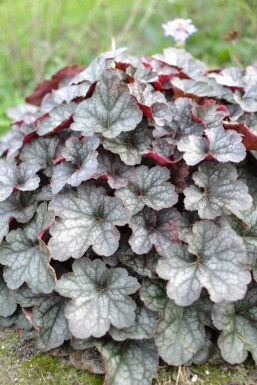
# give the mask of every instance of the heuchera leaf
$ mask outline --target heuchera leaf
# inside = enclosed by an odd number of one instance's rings
[[[224,122],[224,128],[227,129],[231,129],[238,132],[242,137],[242,141],[246,149],[257,151],[257,133],[253,130],[247,126],[245,121],[244,121],[236,123],[232,122]]]
[[[245,71],[240,68],[236,67],[229,67],[231,68],[226,68],[219,73],[217,74],[212,74],[212,75],[218,83],[231,88],[233,89],[242,88],[246,85],[243,79],[244,72]]]
[[[154,245],[157,251],[158,252],[167,248],[171,243],[179,241],[178,236],[178,229],[177,222],[179,219],[180,215],[176,208],[164,209],[157,212],[149,208],[145,207],[141,212],[131,218],[129,225],[133,233],[129,241],[133,251],[138,254],[148,253]]]
[[[206,133],[206,138],[191,135],[180,140],[178,144],[178,149],[184,153],[183,157],[188,165],[194,165],[209,157],[217,159],[220,162],[240,162],[245,158],[246,154],[245,147],[242,142],[242,138],[235,130],[226,130],[221,126],[210,129]]]
[[[231,364],[235,364],[243,362],[247,357],[249,351],[251,353],[256,363],[257,363],[257,333],[256,329],[257,321],[256,315],[257,291],[257,287],[252,287],[246,294],[245,298],[241,301],[233,303],[227,303],[225,302],[214,305],[213,310],[212,317],[214,325],[216,328],[222,331],[218,339],[218,345],[220,349],[222,357]]]
[[[57,89],[60,85],[62,81],[67,80],[67,78],[71,78],[73,77],[84,69],[85,68],[79,65],[70,65],[72,66],[67,66],[58,71],[54,74],[50,80],[44,80],[40,83],[38,84],[34,90],[30,95],[26,97],[26,102],[35,105],[40,105],[42,100],[45,95],[53,90]]]
[[[153,378],[157,371],[158,365],[158,354],[154,342],[150,340],[136,341],[131,340],[127,342],[121,342],[109,341],[105,343],[98,343],[97,346],[102,355],[107,367],[107,373],[105,379],[104,385],[151,385]]]
[[[136,128],[135,130],[127,132],[123,132],[115,138],[111,139],[103,139],[103,147],[108,150],[116,154],[118,154],[123,162],[128,165],[135,165],[141,163],[142,155],[150,149],[150,145],[151,141],[150,136],[150,131],[143,120]]]
[[[64,274],[61,279],[57,282],[56,290],[62,295],[73,299],[68,304],[65,310],[65,315],[68,320],[70,329],[73,335],[78,338],[99,337],[103,336],[109,329],[111,324],[118,328],[131,327],[135,320],[135,312],[136,304],[128,295],[136,292],[140,286],[136,279],[128,276],[127,270],[121,268],[113,269],[107,269],[104,263],[98,259],[92,260],[83,258],[73,263],[73,273]]]
[[[52,237],[49,242],[49,246],[52,258],[63,261],[71,257],[80,259],[91,245],[96,254],[106,256],[112,255],[118,249],[120,235],[115,225],[122,226],[129,222],[130,216],[128,210],[123,207],[120,200],[107,196],[104,188],[97,188],[92,184],[85,184],[78,187],[77,193],[71,192],[55,196],[48,206],[61,218],[53,224],[50,230]]]
[[[0,317],[8,317],[12,315],[15,311],[17,307],[17,305],[14,294],[15,292],[7,287],[6,283],[3,278],[2,270],[0,267]]]
[[[128,208],[132,214],[138,213],[145,205],[156,210],[160,210],[167,207],[170,207],[177,203],[178,197],[175,191],[175,187],[170,183],[166,181],[169,179],[170,174],[168,168],[157,166],[150,169],[146,166],[140,166],[135,169],[135,181],[130,183],[125,187],[116,190],[115,195],[122,200],[124,206]]]
[[[18,167],[15,163],[7,162],[1,159],[0,162],[0,202],[1,202],[8,198],[13,191],[13,190],[26,191],[32,191],[36,189],[39,185],[40,179],[36,174],[40,167],[36,164],[32,165],[26,162],[21,163]]]
[[[116,328],[113,326],[110,327],[109,333],[114,340],[119,341],[124,341],[127,339],[141,340],[142,339],[149,339],[153,338],[153,335],[156,324],[156,313],[150,310],[143,306],[141,307],[137,307],[136,312],[136,317],[135,321],[133,325],[129,327],[121,329]]]
[[[74,112],[77,105],[76,103],[70,103],[68,104],[64,103],[56,107],[48,113],[46,114],[38,120],[37,130],[37,134],[41,136],[52,134],[52,133],[60,131],[60,130],[69,126],[71,121],[71,116]]]
[[[95,151],[99,144],[99,139],[96,137],[90,137],[84,138],[81,142],[77,137],[72,137],[66,141],[66,145],[62,152],[61,156],[67,160],[55,166],[51,182],[52,193],[56,194],[67,184],[73,186],[73,187],[78,186],[84,181],[89,180],[93,176],[96,171],[97,165],[97,157],[98,153]]]
[[[33,216],[37,208],[37,203],[35,197],[36,196],[29,192],[21,192],[23,191],[14,193],[10,196],[4,201],[0,203],[0,242],[2,242],[4,236],[8,233],[9,229],[9,224],[13,217],[20,223],[25,223],[29,221]]]
[[[138,255],[131,249],[125,236],[120,241],[119,248],[115,254],[120,262],[133,270],[142,276],[147,276],[151,278],[155,278],[155,269],[157,262],[160,257],[157,251],[151,250],[147,253],[142,255]]]
[[[204,162],[199,166],[198,171],[193,174],[193,179],[196,185],[192,185],[184,190],[185,198],[184,202],[186,210],[198,210],[198,213],[201,218],[213,219],[222,214],[222,208],[226,208],[232,211],[239,210],[246,210],[250,208],[252,204],[252,199],[248,192],[247,186],[241,181],[237,180],[237,169],[230,164],[217,164],[210,162]]]
[[[33,307],[31,321],[34,326],[39,332],[37,344],[44,347],[44,350],[48,350],[53,349],[62,345],[64,341],[70,338],[70,334],[67,321],[64,315],[64,309],[68,300],[60,296],[56,293],[48,294],[36,294],[26,287],[22,287],[16,292],[15,296],[18,303],[24,308]]]
[[[233,230],[227,229],[221,229],[214,224],[208,221],[200,221],[193,226],[193,233],[188,236],[189,246],[178,244],[173,244],[161,254],[165,256],[159,260],[156,269],[157,273],[161,278],[169,280],[167,287],[167,293],[170,298],[175,300],[176,304],[183,306],[188,306],[198,299],[204,286],[207,289],[213,302],[220,302],[224,300],[228,300],[235,301],[243,298],[247,289],[247,285],[251,280],[251,274],[242,266],[246,261],[246,250],[242,240]]]
[[[133,180],[135,175],[134,171],[134,167],[129,166],[123,163],[118,155],[115,155],[110,152],[102,152],[98,155],[97,162],[97,169],[94,177],[107,178],[108,183],[111,188],[114,189],[120,188],[126,186],[130,180]]]
[[[25,281],[31,289],[36,293],[50,293],[54,289],[55,283],[55,274],[53,268],[49,266],[50,257],[49,252],[44,242],[41,240],[42,234],[50,225],[53,221],[54,217],[54,213],[51,211],[47,211],[47,207],[46,203],[42,203],[38,208],[34,217],[29,223],[25,225],[24,229],[12,230],[6,237],[7,242],[0,245],[0,264],[7,266],[4,270],[4,278],[9,288],[17,290]]]
[[[78,131],[82,131],[83,135],[88,136],[92,136],[94,132],[99,133],[108,138],[113,138],[117,136],[123,131],[132,131],[142,119],[142,114],[140,110],[137,106],[134,98],[129,93],[128,87],[124,84],[120,83],[119,79],[113,71],[109,70],[104,70],[102,74],[101,78],[96,87],[93,96],[79,104],[73,117],[74,121],[71,126],[71,129]]]
[[[256,77],[257,73],[257,70],[255,66],[250,66],[246,68],[246,72],[245,74],[244,81],[246,85],[245,87],[243,97],[239,92],[235,93],[234,97],[235,101],[239,104],[242,109],[247,112],[257,112],[257,95],[256,91],[257,83]]]
[[[204,324],[202,324],[199,315],[199,310],[195,306],[187,307],[181,307],[176,305],[173,301],[166,297],[165,290],[163,283],[159,280],[155,280],[145,279],[140,291],[141,298],[147,307],[152,310],[158,312],[158,321],[154,339],[160,356],[165,361],[170,365],[178,365],[185,364],[201,349],[205,342],[205,333]]]
[[[110,66],[113,61],[113,59],[117,57],[121,54],[127,49],[125,48],[120,48],[118,49],[113,51],[109,51],[104,53],[100,55],[95,59],[93,61],[89,66],[73,78],[71,81],[72,84],[76,84],[80,83],[84,81],[88,81],[91,83],[93,83],[99,80],[104,69]]]
[[[210,129],[222,126],[224,118],[229,115],[229,112],[225,106],[221,106],[216,103],[215,100],[208,100],[207,102],[203,104],[199,104],[193,101],[192,104],[192,115],[195,120],[195,121],[199,122],[203,125],[206,130],[206,128]]]
[[[20,152],[20,159],[25,162],[32,164],[37,164],[41,169],[45,169],[44,174],[51,177],[54,158],[58,142],[57,138],[53,137],[49,137],[45,138],[41,137],[33,140],[29,143],[24,146]]]

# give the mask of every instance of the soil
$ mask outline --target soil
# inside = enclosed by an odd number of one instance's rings
[[[101,385],[103,384],[103,376],[89,374],[87,372],[75,369],[69,362],[68,355],[62,350],[56,349],[48,353],[41,353],[34,348],[33,341],[21,339],[15,329],[0,329],[0,385],[10,385],[14,384],[27,385]],[[199,366],[171,368],[164,366],[160,368],[154,383],[156,385],[257,385],[257,372],[255,364],[250,360],[243,364],[233,366],[220,362],[216,359],[215,363],[210,363]]]

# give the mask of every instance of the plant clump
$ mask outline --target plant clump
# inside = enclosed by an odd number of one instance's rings
[[[160,359],[170,365],[199,364],[209,360],[217,346],[223,359],[232,364],[244,362],[249,352],[257,363],[257,82],[257,66],[210,71],[183,49],[170,48],[152,57],[135,57],[128,55],[121,49],[100,55],[86,68],[71,65],[56,73],[51,80],[43,81],[26,99],[26,104],[10,109],[7,114],[14,120],[9,131],[0,141],[0,324],[4,328],[15,324],[25,338],[34,338],[37,347],[45,352],[69,342],[73,351],[82,351],[88,367],[97,373],[106,372],[105,385],[150,385],[156,373]]]

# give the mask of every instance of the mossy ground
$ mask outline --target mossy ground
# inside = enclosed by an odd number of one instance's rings
[[[0,330],[0,385],[10,385],[14,384],[27,385],[103,385],[103,377],[92,375],[74,368],[66,359],[35,351],[32,342],[21,340],[15,330]],[[165,367],[160,368],[158,375],[155,381],[155,385],[190,385],[194,384],[199,385],[257,385],[257,373],[255,365],[250,361],[242,365],[231,366],[226,364],[208,364],[186,368],[182,367],[173,369]]]

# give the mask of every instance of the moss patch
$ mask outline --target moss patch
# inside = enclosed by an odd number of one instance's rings
[[[12,330],[0,329],[0,385],[24,384],[31,385],[99,385],[103,385],[103,377],[89,374],[85,372],[77,370],[66,360],[35,351],[33,346],[33,342],[21,340],[16,331]],[[255,364],[251,361],[248,361],[242,365],[238,365],[232,366],[224,363],[220,364],[214,364],[210,363],[199,366],[195,365],[189,368],[182,367],[174,368],[165,366],[160,369],[157,377],[153,384],[158,385],[257,385],[257,373]]]

